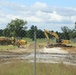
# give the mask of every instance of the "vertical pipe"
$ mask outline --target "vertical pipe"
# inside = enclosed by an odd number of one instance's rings
[[[36,75],[36,29],[34,32],[34,75]]]

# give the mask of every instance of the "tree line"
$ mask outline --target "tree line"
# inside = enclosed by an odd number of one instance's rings
[[[6,28],[4,29],[0,29],[0,36],[11,37],[19,37],[24,38],[22,37],[32,38],[30,39],[34,40],[34,30],[36,30],[37,38],[45,38],[44,31],[40,29],[36,28],[38,27],[33,25],[30,27],[31,28],[27,30],[27,26],[26,25],[28,22],[21,19],[17,19],[17,17],[15,20],[11,20],[11,22],[7,24]],[[62,32],[60,32],[56,31],[56,32],[61,39],[69,39],[67,40],[71,39],[76,38],[76,29],[74,28],[75,29],[70,29],[66,26],[62,27],[61,28]],[[49,35],[49,37],[55,37],[50,35]]]

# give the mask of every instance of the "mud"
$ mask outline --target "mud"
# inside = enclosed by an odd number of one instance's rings
[[[71,46],[63,44],[50,44],[46,46],[47,48],[58,47],[63,47],[70,48],[74,46]]]

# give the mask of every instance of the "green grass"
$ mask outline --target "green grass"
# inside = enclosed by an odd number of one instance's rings
[[[29,42],[29,44],[33,42],[32,39],[28,38],[24,38],[22,39],[27,41],[28,44]]]
[[[76,75],[76,66],[68,66],[67,64],[67,66],[61,63],[62,64],[52,64],[48,63],[50,64],[44,63],[37,63],[36,68],[36,75]],[[17,61],[7,64],[0,64],[0,75],[34,75],[33,72],[34,72],[33,67],[34,69],[33,64],[34,63],[29,63]]]
[[[42,38],[40,39],[36,39],[37,43],[41,45],[46,45],[47,43],[47,39]],[[23,38],[23,40],[26,40],[28,44],[30,44],[34,42],[35,41],[31,41],[33,40],[29,38]],[[51,39],[50,40],[51,43],[55,43],[55,40]]]
[[[18,48],[17,47],[12,45],[4,46],[0,45],[0,51],[11,50]]]

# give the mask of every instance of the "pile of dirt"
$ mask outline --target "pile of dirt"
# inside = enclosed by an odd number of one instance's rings
[[[46,46],[47,48],[58,47],[72,47],[74,46],[70,46],[63,44],[50,44]]]
[[[27,44],[26,49],[34,49],[35,47],[34,48],[34,43],[28,45]],[[43,45],[36,44],[36,49],[40,49],[43,48]]]

